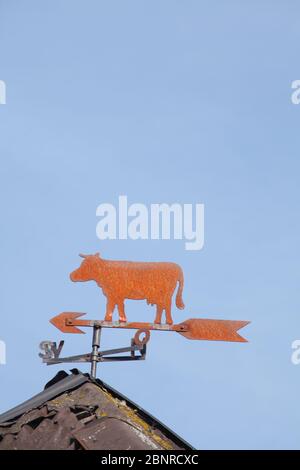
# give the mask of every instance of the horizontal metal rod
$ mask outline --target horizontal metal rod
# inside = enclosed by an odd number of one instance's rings
[[[43,362],[49,364],[47,365],[52,365],[61,363],[70,362],[91,362],[92,360],[91,354],[82,354],[84,355],[79,355],[60,358],[56,358],[44,359]],[[102,357],[109,354],[116,354],[128,352],[133,351],[142,351],[145,345],[133,345],[133,346],[115,349],[112,349],[98,352],[97,361],[100,362]]]
[[[138,360],[145,359],[144,355],[139,355],[141,356],[115,356],[117,357],[111,356],[100,356],[97,358],[97,362],[106,362],[121,361],[134,360]],[[89,360],[83,359],[82,360],[69,358],[63,358],[59,359],[50,359],[46,361],[43,361],[48,365],[53,365],[61,363],[86,362],[92,362],[91,357]]]
[[[119,356],[115,357],[111,356],[106,357],[102,357],[99,362],[108,362],[121,361],[140,360],[144,360],[145,358],[144,354],[139,356]]]
[[[91,362],[91,354],[82,354],[84,355],[68,356],[70,357],[57,358],[43,359],[43,362],[49,364],[57,364],[65,362]]]
[[[140,351],[143,349],[143,345],[135,345],[133,346],[116,349],[107,350],[103,351],[99,351],[98,356],[102,357],[102,356],[110,354],[115,354],[128,352],[133,351]]]
[[[184,331],[187,329],[182,325],[178,325],[174,324],[172,325],[151,323],[145,322],[110,322],[98,320],[83,320],[70,318],[65,320],[65,326],[77,326],[109,328],[134,329],[145,329],[163,331],[175,331],[179,332]]]

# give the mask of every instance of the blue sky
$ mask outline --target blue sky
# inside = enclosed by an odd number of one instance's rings
[[[87,311],[89,318],[103,318],[106,299],[94,283],[71,284],[68,274],[79,265],[78,253],[100,251],[103,257],[114,259],[172,261],[181,265],[185,274],[184,311],[172,308],[175,322],[192,317],[220,318],[252,321],[244,331],[248,344],[187,341],[179,335],[152,333],[146,362],[99,365],[99,377],[141,405],[199,449],[299,448],[299,407],[300,367],[291,364],[291,341],[300,338],[299,263],[299,131],[300,107],[291,103],[291,82],[299,78],[300,5],[295,1],[123,1],[0,1],[0,79],[7,83],[7,105],[0,105],[1,204],[1,338],[7,344],[7,365],[0,365],[1,412],[36,394],[61,367],[42,365],[38,356],[40,340],[66,340],[65,354],[87,353],[90,345],[89,335],[64,336],[47,321],[62,310]],[[129,203],[205,203],[205,243],[202,251],[185,251],[183,241],[100,241],[96,236],[96,206],[105,201],[116,205],[121,194],[127,195]],[[143,302],[127,302],[126,309],[129,320],[152,320],[155,311]],[[103,348],[128,345],[130,332],[103,331]]]

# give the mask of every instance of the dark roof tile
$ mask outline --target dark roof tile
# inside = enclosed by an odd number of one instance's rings
[[[63,371],[59,372],[46,386],[44,391],[0,416],[0,449],[105,449],[109,450],[144,449],[193,449],[191,446],[150,414],[120,393],[101,381],[92,379],[88,374],[83,374],[74,368],[69,376]]]

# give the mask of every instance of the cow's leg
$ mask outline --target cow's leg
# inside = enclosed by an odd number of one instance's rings
[[[170,325],[174,324],[173,323],[172,317],[171,314],[171,298],[167,303],[167,305],[165,307],[166,319],[166,323]]]
[[[161,324],[161,320],[163,309],[164,308],[159,305],[157,305],[156,316],[154,323]]]
[[[106,310],[105,321],[109,321],[110,322],[112,321],[112,317],[114,309],[116,304],[115,301],[109,298],[107,298],[107,303]]]
[[[124,322],[128,321],[127,320],[124,308],[124,300],[122,300],[118,302],[119,319],[119,321]]]

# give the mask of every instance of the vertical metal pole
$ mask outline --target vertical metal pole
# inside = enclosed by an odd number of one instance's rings
[[[91,365],[91,376],[92,378],[96,378],[97,367],[98,357],[98,352],[100,345],[101,327],[97,326],[93,326],[93,340],[92,344]]]

